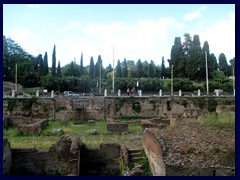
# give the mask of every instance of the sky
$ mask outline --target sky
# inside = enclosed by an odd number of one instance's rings
[[[76,64],[80,64],[81,53],[83,53],[83,65],[88,66],[92,55],[95,64],[100,54],[105,68],[110,64],[116,66],[118,58],[121,63],[124,59],[137,61],[139,58],[143,62],[153,60],[156,65],[160,65],[163,57],[165,61],[165,66],[168,66],[167,59],[170,59],[171,50],[175,37],[180,37],[183,43],[185,33],[190,33],[191,37],[199,34],[201,47],[207,40],[210,48],[210,53],[214,53],[218,60],[220,53],[224,53],[228,61],[235,57],[235,4],[94,4],[3,4],[3,35],[14,40],[27,52],[35,56],[42,54],[48,53],[48,66],[52,67],[52,54],[54,45],[56,45],[56,58],[60,63],[62,67],[76,60]]]

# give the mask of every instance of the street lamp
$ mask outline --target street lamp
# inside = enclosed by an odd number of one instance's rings
[[[17,64],[16,62],[15,69],[15,91],[17,91]]]
[[[113,76],[112,87],[113,95],[114,93],[114,45],[113,47]]]
[[[206,79],[207,93],[207,97],[209,95],[209,91],[208,80],[208,71],[207,58],[207,53],[205,50],[205,54],[206,66]]]
[[[38,62],[38,66],[37,64],[38,68],[37,81],[37,85],[39,85],[39,70],[40,64]]]

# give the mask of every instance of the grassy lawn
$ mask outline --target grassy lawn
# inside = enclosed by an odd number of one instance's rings
[[[218,128],[235,128],[235,113],[227,112],[222,112],[224,113],[220,113],[216,115],[217,114],[206,114],[199,117],[200,121],[205,124],[208,124],[214,126]]]
[[[21,135],[16,133],[16,128],[12,127],[13,128],[4,129],[3,132],[4,138],[8,138],[10,142],[12,148],[30,148],[34,147],[39,150],[48,150],[51,145],[56,143],[56,142],[62,134],[57,134],[53,135],[52,133],[53,129],[62,129],[64,134],[75,134],[80,136],[80,140],[88,146],[86,147],[98,147],[100,143],[108,142],[112,142],[123,143],[127,141],[131,141],[142,134],[140,125],[129,125],[128,129],[129,133],[123,134],[107,134],[107,126],[106,121],[100,120],[96,121],[96,126],[89,126],[86,119],[82,124],[75,125],[73,120],[69,120],[66,126],[61,125],[59,120],[50,120],[48,126],[43,130],[41,134],[37,135]],[[89,133],[90,129],[97,129],[95,130],[99,133],[95,135]]]

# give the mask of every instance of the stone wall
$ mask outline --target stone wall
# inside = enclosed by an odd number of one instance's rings
[[[32,149],[12,149],[12,160],[11,175],[71,175],[75,176],[79,175],[80,150],[79,141],[79,137],[71,135],[63,135],[56,143],[56,144],[50,147],[49,151],[45,152],[39,152]]]
[[[20,134],[39,134],[43,131],[44,127],[48,125],[48,120],[41,120],[33,124],[19,124],[16,129],[17,133]]]
[[[12,162],[12,153],[10,144],[8,140],[9,139],[3,139],[3,175],[9,175]]]
[[[11,116],[20,116],[36,118],[55,118],[63,120],[72,119],[104,119],[123,116],[140,116],[159,117],[164,114],[168,115],[174,113],[181,114],[185,117],[195,117],[208,110],[208,104],[210,99],[216,101],[217,105],[235,105],[235,97],[100,97],[96,98],[92,97],[82,97],[80,98],[11,98],[4,98],[4,114]]]
[[[145,129],[144,133],[143,134],[143,146],[148,159],[151,171],[152,172],[154,176],[165,176],[166,174],[166,169],[165,164],[163,160],[163,151],[162,146],[159,140],[155,135],[151,129]]]
[[[111,133],[128,133],[128,124],[123,122],[109,122],[107,125],[107,131]]]

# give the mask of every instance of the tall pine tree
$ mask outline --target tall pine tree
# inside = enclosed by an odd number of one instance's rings
[[[80,66],[80,76],[84,75],[83,62],[83,53],[81,53]]]
[[[165,76],[166,78],[166,71],[165,73],[166,69],[165,66],[164,55],[162,58],[161,67],[160,73],[160,77],[162,80]]]
[[[173,69],[173,73],[174,77],[178,77],[183,75],[181,74],[185,74],[185,62],[183,62],[183,47],[181,43],[181,39],[180,37],[176,37],[174,43],[173,47],[172,45],[171,54],[171,63],[174,67]]]
[[[93,80],[94,76],[94,61],[92,56],[90,59],[89,75],[91,79],[92,78]]]
[[[204,76],[204,70],[205,64],[203,60],[202,51],[200,43],[200,40],[198,35],[194,35],[192,43],[192,45],[189,50],[189,56],[188,60],[186,64],[186,73],[189,79],[194,80],[198,80]]]
[[[119,77],[117,78],[122,77],[121,66],[119,58],[117,63],[116,70],[116,76]]]
[[[45,52],[44,59],[43,72],[44,77],[46,74],[47,76],[49,71],[48,66],[48,57],[47,52]]]
[[[58,61],[57,74],[57,76],[61,77],[61,70],[60,61]]]
[[[143,70],[142,67],[142,63],[140,59],[138,59],[137,64],[137,74],[138,78],[141,78],[142,76],[143,71],[142,73]]]
[[[124,58],[123,64],[122,77],[128,77],[128,68],[126,58]]]
[[[54,47],[52,55],[52,75],[55,76],[56,72],[56,47],[54,44]]]
[[[225,54],[223,53],[222,52],[219,56],[219,70],[223,72],[225,76],[229,76],[229,72],[228,67],[229,69]]]

